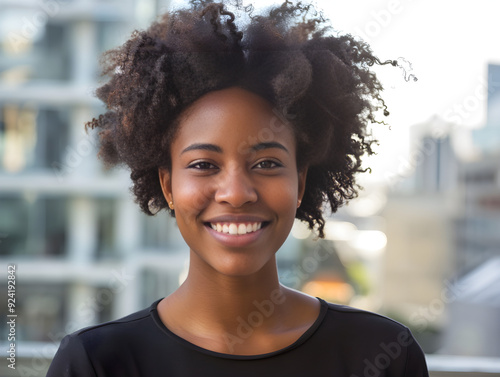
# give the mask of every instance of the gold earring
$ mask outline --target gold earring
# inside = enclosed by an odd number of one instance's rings
[[[169,204],[168,202],[170,209],[174,209],[174,206],[173,201],[169,201]]]

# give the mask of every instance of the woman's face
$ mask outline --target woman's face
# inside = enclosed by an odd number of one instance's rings
[[[269,263],[274,263],[274,255],[287,237],[293,224],[298,202],[302,197],[305,185],[306,170],[298,172],[296,162],[296,145],[295,136],[291,126],[284,123],[276,116],[270,104],[259,96],[240,88],[235,87],[209,93],[198,100],[184,113],[177,133],[171,146],[171,172],[160,168],[160,180],[166,199],[173,202],[178,228],[191,249],[191,263],[197,263],[225,275],[242,276],[256,273]]]

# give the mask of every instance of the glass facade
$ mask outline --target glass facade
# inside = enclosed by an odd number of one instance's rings
[[[62,256],[65,251],[67,236],[68,199],[56,197],[37,197],[29,194],[24,196],[12,195],[8,196],[4,195],[0,196],[0,207],[2,211],[0,218],[0,233],[7,235],[1,244],[1,255],[6,256],[33,257],[38,258],[43,257]]]
[[[17,9],[13,8],[2,12],[0,16],[0,24],[8,25],[15,20],[17,25],[21,25],[20,31],[7,30],[8,26],[4,26],[2,35],[3,39],[0,49],[1,64],[0,69],[0,76],[5,81],[12,83],[24,82],[33,80],[40,81],[45,80],[66,81],[71,79],[71,58],[69,46],[71,42],[70,25],[66,24],[49,22],[36,26],[28,17],[32,14],[25,9]]]
[[[84,124],[103,111],[102,106],[92,95],[99,82],[98,56],[103,52],[122,43],[133,30],[151,22],[159,8],[168,6],[169,1],[120,1],[58,0],[17,2],[0,0],[0,261],[2,265],[15,264],[18,268],[18,282],[16,294],[16,309],[19,314],[17,348],[18,362],[27,368],[22,373],[43,377],[57,346],[65,335],[79,328],[117,318],[150,304],[165,292],[160,289],[167,278],[169,290],[175,289],[184,266],[186,251],[175,227],[175,221],[164,213],[151,218],[140,213],[130,194],[128,173],[119,169],[105,170],[97,159],[96,134],[84,132]],[[6,303],[7,286],[0,282],[0,299]],[[13,375],[11,370],[0,366],[0,377]],[[6,334],[6,321],[1,321],[0,332]],[[0,308],[0,313],[4,318],[7,314],[5,305]],[[33,355],[38,355],[38,362],[32,365]],[[136,254],[146,257],[137,261]],[[0,339],[0,345],[4,347],[5,339]]]
[[[68,144],[69,113],[66,109],[42,107],[31,104],[4,104],[0,109],[0,169],[9,173],[17,173],[24,170],[47,169],[53,167],[55,161],[62,161],[65,150]]]

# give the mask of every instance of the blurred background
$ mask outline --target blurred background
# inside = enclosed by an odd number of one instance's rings
[[[390,67],[377,68],[390,112],[386,125],[376,125],[372,132],[380,141],[376,155],[365,162],[373,170],[359,179],[365,189],[359,197],[327,220],[326,240],[317,240],[298,222],[277,256],[282,283],[331,301],[374,311],[391,317],[410,327],[426,353],[432,376],[500,376],[500,62],[498,1],[363,0],[348,2],[322,0],[317,2],[337,30],[364,38],[381,59],[397,59],[406,70]],[[84,123],[104,110],[92,94],[99,83],[98,57],[103,51],[123,43],[134,29],[147,27],[157,15],[183,2],[163,0],[0,0],[0,307],[1,376],[43,376],[63,336],[81,327],[113,319],[148,306],[176,289],[186,275],[188,251],[172,219],[163,212],[152,218],[140,213],[129,192],[130,180],[125,170],[105,171],[96,157],[96,137],[84,132]],[[17,370],[7,368],[7,265],[16,263]]]

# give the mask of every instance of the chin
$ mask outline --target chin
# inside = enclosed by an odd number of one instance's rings
[[[227,263],[215,265],[211,266],[220,274],[229,277],[247,277],[259,275],[259,273],[266,269],[266,267],[269,262],[263,263],[258,263],[254,260],[250,261],[243,261],[228,261]]]

